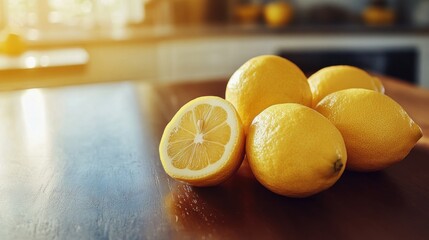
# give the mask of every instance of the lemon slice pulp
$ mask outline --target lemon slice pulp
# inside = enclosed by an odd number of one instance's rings
[[[167,174],[176,179],[198,186],[206,186],[215,185],[225,180],[238,168],[242,160],[244,149],[244,134],[242,125],[237,113],[232,105],[222,98],[209,96],[195,99],[184,105],[176,114],[167,126],[164,131],[159,148],[161,161]]]

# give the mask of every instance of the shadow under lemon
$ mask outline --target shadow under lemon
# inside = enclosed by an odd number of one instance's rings
[[[178,182],[165,197],[164,202],[168,219],[174,232],[172,238],[179,237],[197,237],[223,239],[238,239],[244,236],[251,236],[255,239],[273,238],[280,239],[286,235],[299,236],[307,236],[308,223],[316,225],[316,232],[322,231],[317,225],[317,221],[320,217],[329,216],[328,212],[322,214],[315,218],[311,216],[323,209],[324,202],[322,198],[293,199],[274,194],[262,186],[253,178],[237,174],[226,182],[216,187],[202,188],[194,187]]]
[[[192,236],[200,236],[227,239],[242,237],[242,232],[237,232],[237,229],[241,229],[246,226],[249,219],[250,213],[249,209],[253,208],[254,202],[252,196],[254,192],[253,188],[260,187],[255,178],[247,176],[248,172],[241,174],[241,168],[235,175],[225,182],[217,186],[211,187],[195,187],[179,182],[174,185],[164,199],[164,205],[170,222],[174,230],[182,237],[187,235]]]
[[[316,238],[322,234],[328,234],[334,239],[347,237],[347,230],[338,229],[338,221],[348,220],[347,226],[356,227],[365,224],[376,224],[381,219],[370,219],[374,212],[391,212],[391,221],[396,221],[395,214],[395,209],[399,209],[401,204],[406,204],[398,187],[390,180],[390,176],[384,172],[360,173],[346,171],[343,177],[332,188],[308,198],[299,199],[284,197],[273,193],[265,188],[254,178],[245,162],[236,174],[227,181],[217,186],[205,188],[193,187],[177,181],[164,198],[164,207],[174,236],[181,237],[198,237],[225,239],[240,238],[244,236],[251,236],[255,238],[282,238],[286,235],[308,238]],[[349,216],[354,216],[359,213],[359,218],[350,219]]]
[[[256,179],[252,171],[248,161],[247,158],[247,156],[245,155],[242,163],[239,169],[237,170],[236,174],[242,177]]]

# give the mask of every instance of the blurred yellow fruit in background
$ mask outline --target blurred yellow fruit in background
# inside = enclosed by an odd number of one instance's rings
[[[340,132],[329,120],[311,108],[292,103],[274,105],[266,109],[255,118],[249,129],[246,142],[246,153],[249,164],[255,176],[260,183],[272,191],[278,194],[293,197],[304,197],[312,195],[329,188],[339,179],[343,172],[347,161],[347,155],[345,145]]]
[[[408,115],[399,104],[386,95],[373,91],[365,89],[347,89],[330,94],[326,97],[317,105],[315,109],[329,119],[340,131],[345,141],[348,155],[347,169],[359,171],[374,171],[383,169],[405,158],[416,143],[422,136],[422,132],[420,128]]]
[[[24,41],[21,36],[15,33],[6,33],[1,37],[0,42],[0,52],[11,55],[18,55],[24,52],[26,48],[26,45]]]
[[[288,24],[292,19],[293,14],[293,10],[291,6],[287,3],[282,1],[276,1],[266,5],[264,8],[264,19],[268,26],[273,27],[279,27]]]
[[[370,6],[363,11],[362,16],[365,23],[369,25],[386,25],[393,24],[395,19],[395,12],[391,9],[383,7],[371,6]]]
[[[282,103],[299,103],[307,106],[311,106],[312,96],[307,80],[303,72],[293,63],[288,60],[281,57],[270,55],[263,55],[251,59],[239,68],[231,77],[227,85],[225,98],[234,105],[242,121],[246,132],[254,117],[266,108],[272,105]]]
[[[312,75],[308,79],[309,84],[312,92],[313,98],[313,107],[317,105],[318,102],[331,93],[341,90],[345,89],[354,88],[362,88],[376,91],[384,93],[384,88],[382,84],[378,78],[370,76],[368,73],[363,70],[356,67],[344,65],[337,65],[323,68]]]

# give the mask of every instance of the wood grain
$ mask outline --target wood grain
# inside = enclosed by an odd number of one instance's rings
[[[424,137],[404,161],[386,170],[374,173],[360,173],[346,172],[337,184],[325,192],[306,199],[292,199],[273,194],[260,185],[246,168],[241,168],[236,175],[220,186],[208,188],[196,188],[174,181],[165,174],[159,161],[158,144],[164,127],[178,109],[186,102],[198,96],[207,95],[224,96],[226,81],[219,81],[170,85],[153,85],[142,82],[122,82],[8,92],[0,94],[0,239],[244,239],[429,239],[429,174],[427,174],[429,154],[429,91],[384,78],[387,93],[399,102],[423,129]]]

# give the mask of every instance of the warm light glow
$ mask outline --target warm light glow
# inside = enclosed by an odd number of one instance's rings
[[[26,36],[27,40],[36,40],[40,38],[40,31],[36,29],[29,29],[27,32]]]
[[[25,67],[28,68],[35,68],[37,65],[37,59],[33,56],[28,56],[30,57],[26,57],[25,60]]]
[[[22,116],[25,136],[27,141],[28,150],[32,152],[41,150],[46,148],[47,140],[46,111],[45,100],[43,95],[39,89],[32,89],[24,92],[24,93],[21,97]]]
[[[52,192],[58,188],[58,177],[55,159],[52,155],[51,150],[51,135],[47,132],[46,101],[42,90],[36,89],[32,89],[23,92],[19,97],[19,99],[15,99],[16,94],[8,96],[11,101],[5,101],[10,102],[9,109],[16,109],[21,111],[12,111],[9,116],[2,119],[1,123],[4,124],[9,118],[12,123],[6,128],[5,141],[9,141],[4,146],[0,146],[1,151],[5,150],[10,152],[2,152],[2,161],[0,167],[0,178],[1,188],[7,189],[1,197],[0,211],[2,215],[11,216],[17,216],[21,211],[27,213],[32,213],[38,209],[33,208],[36,206],[41,209],[48,209],[52,202]],[[43,193],[34,198],[27,198],[34,193]],[[4,103],[1,107],[8,107]]]
[[[45,67],[49,66],[50,64],[50,57],[46,55],[44,55],[40,57],[40,66]]]
[[[77,27],[77,29],[89,29],[98,26],[116,27],[117,26],[124,27],[128,23],[139,23],[144,20],[144,4],[149,0],[55,0],[49,0],[45,1],[33,0],[4,0],[4,3],[0,0],[0,16],[5,15],[6,24],[12,27],[35,29],[43,29],[47,27]]]

